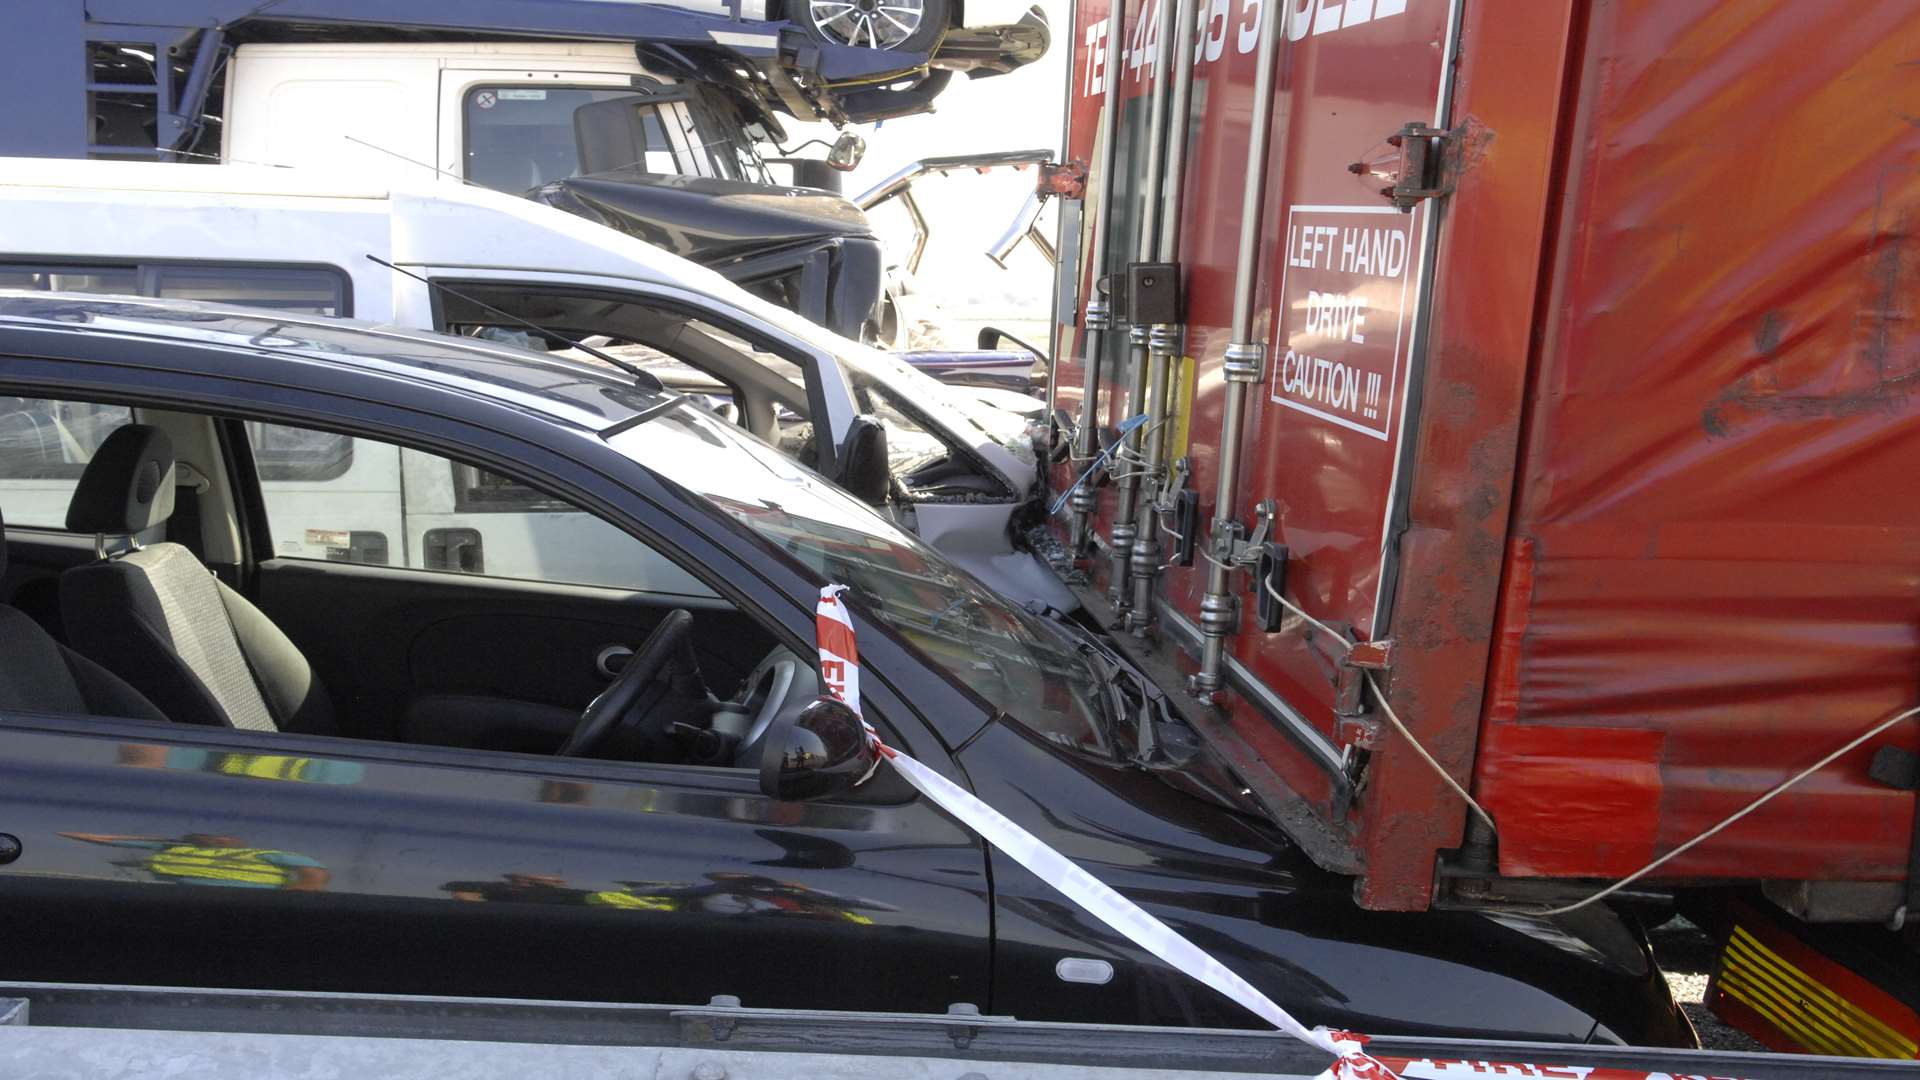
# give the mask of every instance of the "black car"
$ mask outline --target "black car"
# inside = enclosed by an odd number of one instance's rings
[[[823,583],[846,583],[859,639],[864,710],[888,740],[976,794],[1211,951],[1305,1021],[1373,1031],[1691,1045],[1640,931],[1604,909],[1550,922],[1517,915],[1368,913],[1242,803],[1239,785],[1139,675],[1079,624],[1010,607],[907,534],[719,416],[640,377],[505,348],[328,319],[166,302],[0,293],[0,504],[7,519],[0,648],[0,978],[691,1003],[735,993],[749,1005],[936,1012],[957,1001],[1027,1018],[1250,1027],[1254,1018],[1118,937],[936,809],[890,771],[808,802],[778,801],[762,789],[761,748],[816,697],[813,608]]]

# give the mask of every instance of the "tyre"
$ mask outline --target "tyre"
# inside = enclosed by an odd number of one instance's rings
[[[902,52],[932,52],[944,35],[948,25],[949,9],[948,0],[790,0],[786,8],[793,19],[823,41]]]

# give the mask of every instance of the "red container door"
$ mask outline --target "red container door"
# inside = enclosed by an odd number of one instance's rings
[[[1287,600],[1355,641],[1395,641],[1391,672],[1380,675],[1399,712],[1442,766],[1464,784],[1471,776],[1506,529],[1569,43],[1570,4],[1535,0],[1284,0],[1284,42],[1272,102],[1274,136],[1265,195],[1255,336],[1269,347],[1263,383],[1252,395],[1236,504],[1216,509],[1221,417],[1262,0],[1206,0],[1202,5],[1180,259],[1187,274],[1187,360],[1180,374],[1170,459],[1186,458],[1204,523],[1224,513],[1254,529],[1256,504],[1272,501],[1271,537],[1288,547]],[[1435,852],[1460,845],[1466,807],[1399,737],[1339,717],[1363,706],[1358,676],[1334,638],[1291,614],[1271,633],[1256,625],[1249,573],[1235,575],[1241,611],[1217,710],[1192,709],[1197,724],[1231,757],[1272,813],[1322,866],[1362,875],[1361,902],[1383,908],[1422,908],[1433,894]],[[1097,164],[1098,78],[1103,11],[1081,4],[1068,156]],[[1459,192],[1397,208],[1382,189],[1418,185],[1392,137],[1410,125],[1450,129],[1442,173]],[[1161,635],[1196,652],[1206,562],[1169,568],[1161,578]],[[1110,340],[1102,371],[1102,419],[1111,423],[1140,410],[1117,396],[1123,355]],[[1056,399],[1071,415],[1078,407],[1077,338],[1065,334]],[[1136,219],[1139,194],[1123,184],[1113,217]],[[1135,246],[1130,229],[1113,233],[1122,266]],[[1083,240],[1099,225],[1094,178]],[[1090,279],[1082,242],[1081,303]],[[1102,498],[1101,535],[1115,500]]]

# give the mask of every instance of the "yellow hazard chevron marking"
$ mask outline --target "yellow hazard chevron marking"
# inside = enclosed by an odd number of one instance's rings
[[[1758,1013],[1782,1031],[1816,1053],[1840,1056],[1913,1059],[1920,1050],[1919,1045],[1818,981],[1755,938],[1743,927],[1736,926],[1724,954],[1717,986],[1723,992]]]

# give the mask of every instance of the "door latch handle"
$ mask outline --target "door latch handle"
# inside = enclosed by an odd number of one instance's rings
[[[599,651],[595,660],[595,667],[600,674],[609,679],[615,678],[633,654],[633,650],[626,645],[615,644],[606,646]]]

